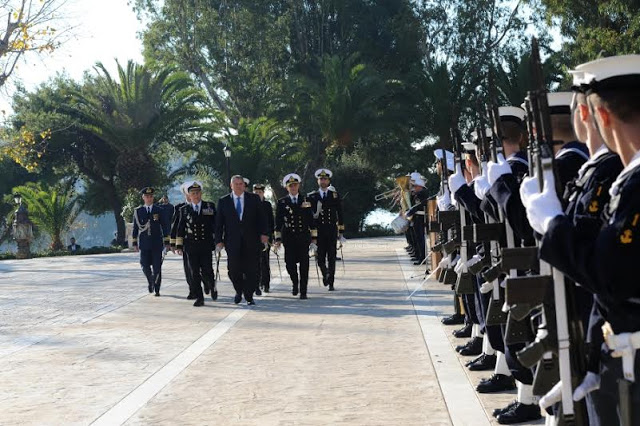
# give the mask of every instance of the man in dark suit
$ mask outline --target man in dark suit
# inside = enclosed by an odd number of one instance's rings
[[[256,295],[261,295],[261,286],[265,293],[270,292],[270,277],[269,254],[268,248],[261,252],[259,259],[258,274],[258,284],[256,288]],[[263,210],[266,217],[268,235],[272,236],[275,227],[274,220],[273,209],[271,203],[264,198],[265,186],[259,183],[253,185],[253,192],[260,197]]]
[[[259,196],[245,191],[246,186],[242,176],[236,175],[231,178],[231,193],[221,198],[218,202],[215,237],[216,241],[216,251],[221,251],[224,247],[227,253],[229,276],[233,284],[236,294],[234,301],[236,304],[241,302],[243,293],[248,305],[255,305],[253,294],[257,285],[257,271],[259,255],[261,251],[268,242],[268,236],[267,219],[264,213]]]
[[[133,226],[132,243],[136,252],[140,251],[140,262],[143,272],[147,278],[149,294],[155,290],[155,296],[160,296],[162,256],[166,237],[166,244],[169,244],[168,238],[170,230],[170,225],[168,220],[164,220],[166,217],[158,206],[153,204],[154,194],[154,189],[151,187],[146,187],[141,191],[144,204],[135,209],[133,217]]]
[[[76,241],[74,237],[70,238],[70,240],[71,244],[67,246],[67,250],[73,253],[75,253],[80,250],[81,246],[77,244],[76,245]]]
[[[189,274],[191,281],[191,288],[190,292],[196,299],[194,306],[204,306],[204,297],[201,282],[204,286],[204,294],[211,292],[212,300],[217,300],[217,292],[212,262],[212,255],[214,248],[214,234],[216,211],[214,203],[202,200],[202,183],[194,181],[186,185],[191,202],[180,208],[179,222],[176,234],[176,252],[180,255],[186,254],[189,267]]]

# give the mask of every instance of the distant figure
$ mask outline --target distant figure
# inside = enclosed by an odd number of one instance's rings
[[[74,253],[80,250],[81,246],[77,244],[75,238],[71,237],[73,238],[70,238],[70,245],[67,246],[67,250],[70,252]]]

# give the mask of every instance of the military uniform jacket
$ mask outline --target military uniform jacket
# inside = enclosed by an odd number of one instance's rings
[[[417,192],[414,197],[415,203],[406,213],[406,216],[410,217],[414,217],[413,222],[423,224],[425,220],[425,208],[427,205],[429,199],[429,195],[426,188],[423,187],[421,191]]]
[[[160,207],[156,205],[152,205],[150,215],[145,206],[140,206],[134,211],[133,220],[132,244],[142,250],[162,249],[165,243],[169,243],[170,224]]]
[[[175,206],[171,222],[170,241],[171,247],[175,247],[176,242],[176,238],[181,212],[181,208],[187,204],[185,201],[176,205]]]
[[[191,203],[185,205],[181,207],[179,216],[180,216],[176,234],[176,248],[181,250],[184,246],[193,245],[197,245],[209,247],[213,250],[214,246],[214,236],[216,213],[216,209],[214,203],[202,200],[199,214],[196,214]]]
[[[484,213],[481,208],[481,200],[476,197],[474,190],[474,181],[459,188],[454,195],[456,200],[468,213],[470,217],[469,225],[471,222],[481,224],[485,222],[484,217]]]
[[[271,202],[266,200],[262,200],[261,205],[262,209],[267,221],[267,235],[272,236],[275,228],[275,223],[273,209]]]
[[[282,241],[286,244],[288,236],[294,238],[298,236],[309,235],[313,238],[317,238],[317,232],[313,217],[312,204],[305,195],[299,194],[297,197],[297,204],[293,204],[292,200],[288,195],[278,200],[276,208],[275,231],[275,241]]]
[[[316,229],[319,229],[327,227],[333,227],[337,226],[340,233],[344,232],[344,222],[342,204],[342,200],[337,192],[328,189],[326,192],[326,198],[323,200],[319,190],[307,194],[307,199],[312,203],[312,210],[315,222]]]
[[[572,224],[572,219],[566,216],[559,216],[553,219],[541,244],[540,253],[542,259],[547,261],[598,296],[605,318],[611,325],[615,333],[640,331],[640,289],[637,264],[640,257],[640,154],[636,154],[633,160],[622,172],[613,184],[610,191],[611,199],[605,211],[606,224],[594,240],[591,236],[586,236]]]

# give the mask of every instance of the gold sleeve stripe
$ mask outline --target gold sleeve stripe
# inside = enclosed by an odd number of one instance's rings
[[[277,231],[275,233],[275,239],[281,239],[281,232]]]
[[[177,237],[175,241],[176,246],[182,246],[184,241],[185,240],[181,237]]]
[[[338,228],[340,231],[344,231],[345,230],[345,226],[343,225],[339,225]]]
[[[317,236],[317,231],[316,229],[312,229],[311,232],[311,236],[314,238],[318,237]]]
[[[170,244],[175,245],[176,241],[176,239],[174,238],[170,238]]]

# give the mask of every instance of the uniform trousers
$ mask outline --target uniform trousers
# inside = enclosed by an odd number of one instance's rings
[[[211,242],[192,242],[186,241],[184,251],[186,252],[189,266],[189,274],[191,278],[191,294],[199,300],[204,300],[202,284],[211,289],[215,289],[215,276],[214,276],[212,255],[213,251]]]
[[[318,227],[317,246],[317,261],[323,277],[324,284],[332,286],[334,284],[337,249],[337,235],[338,233],[337,226],[325,226],[327,225]]]
[[[162,252],[163,252],[162,248],[157,248],[159,249],[140,250],[140,262],[143,272],[147,279],[149,285],[156,290],[160,290],[161,280]]]
[[[283,243],[285,250],[285,262],[287,271],[291,278],[294,290],[299,288],[301,294],[306,295],[308,286],[309,264],[309,245],[311,241],[310,234],[306,233],[295,234],[291,233],[287,233],[283,239]],[[299,274],[298,271],[298,263],[299,265]]]

